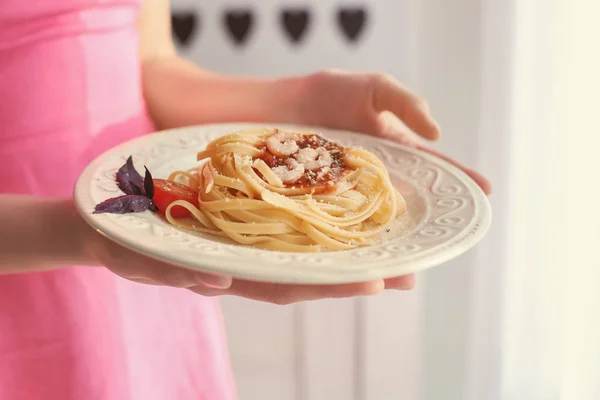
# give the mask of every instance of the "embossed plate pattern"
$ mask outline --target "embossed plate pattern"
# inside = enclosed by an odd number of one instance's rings
[[[440,159],[391,142],[353,133],[317,128],[323,134],[348,146],[361,146],[375,153],[385,164],[394,183],[407,199],[408,210],[402,221],[402,229],[393,232],[387,240],[374,246],[341,252],[301,253],[287,253],[263,250],[239,245],[209,236],[178,230],[150,212],[134,213],[124,215],[92,214],[95,204],[120,193],[114,181],[114,174],[130,154],[140,171],[145,164],[156,178],[166,178],[174,169],[186,169],[196,164],[195,156],[210,140],[233,131],[259,126],[255,124],[220,124],[165,131],[135,139],[109,150],[91,163],[84,171],[76,183],[74,195],[77,208],[86,221],[105,236],[133,250],[179,266],[248,279],[273,282],[317,284],[322,283],[343,283],[398,276],[439,265],[469,250],[483,237],[491,222],[491,207],[486,197],[476,184],[461,171]],[[299,130],[312,128],[286,125],[280,126]]]

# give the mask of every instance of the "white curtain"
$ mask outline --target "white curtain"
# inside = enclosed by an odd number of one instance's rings
[[[487,242],[478,252],[478,269],[475,273],[472,302],[475,311],[470,331],[468,375],[465,396],[470,399],[535,400],[555,399],[568,400],[600,400],[600,217],[598,213],[598,165],[600,128],[598,124],[600,56],[600,3],[592,0],[529,0],[499,1],[489,0],[482,3],[482,45],[483,51],[482,82],[480,167],[495,172],[496,155],[508,146],[508,180],[497,182],[498,204],[508,211],[496,209],[495,225],[506,228],[505,235],[496,234],[497,243]],[[491,271],[484,266],[490,263],[501,271]],[[491,257],[505,249],[500,261]],[[499,145],[499,137],[506,142],[505,146]]]

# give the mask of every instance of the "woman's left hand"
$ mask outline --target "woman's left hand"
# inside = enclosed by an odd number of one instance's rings
[[[465,166],[456,160],[432,148],[422,140],[435,141],[440,138],[440,128],[430,114],[430,107],[426,101],[389,75],[383,74],[365,74],[334,70],[329,70],[316,73],[300,79],[303,83],[298,84],[300,101],[289,104],[280,116],[278,109],[276,117],[292,123],[305,124],[364,133],[392,140],[429,153],[445,160],[461,169],[475,181],[486,194],[490,194],[492,189],[490,181],[476,171]]]

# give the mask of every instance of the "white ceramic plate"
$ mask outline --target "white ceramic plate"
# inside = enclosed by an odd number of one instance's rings
[[[111,149],[91,163],[84,171],[76,183],[74,195],[77,208],[87,222],[107,237],[131,249],[151,257],[184,267],[260,281],[313,284],[326,283],[344,283],[398,276],[436,266],[456,257],[471,248],[483,237],[491,222],[491,207],[485,195],[475,183],[461,171],[444,161],[429,155],[391,142],[353,133],[317,128],[312,128],[347,146],[361,146],[373,152],[384,162],[395,185],[406,198],[408,210],[383,244],[346,251],[311,253],[289,253],[264,250],[236,244],[206,235],[191,233],[173,227],[149,211],[119,215],[92,213],[96,203],[121,194],[115,183],[115,173],[130,154],[139,172],[146,165],[155,178],[166,178],[173,170],[189,168],[196,164],[196,153],[205,147],[208,142],[227,133],[261,125],[253,124],[224,124],[177,129],[144,136]],[[277,125],[279,127],[297,129],[312,129],[306,127]]]

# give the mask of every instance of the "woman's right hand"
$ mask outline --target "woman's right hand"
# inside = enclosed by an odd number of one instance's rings
[[[329,298],[343,298],[378,294],[386,289],[403,290],[411,290],[414,285],[414,276],[410,275],[384,280],[376,280],[365,282],[335,285],[298,285],[260,282],[256,282],[185,269],[158,261],[128,249],[106,238],[88,227],[87,252],[95,265],[102,265],[121,277],[138,283],[163,286],[167,286],[186,289],[203,296],[217,296],[230,295],[268,303],[283,305],[305,301]]]
[[[227,289],[232,285],[231,277],[210,274],[177,267],[148,257],[124,247],[89,229],[87,236],[86,252],[95,265],[102,265],[117,275],[131,281],[146,284],[188,289],[200,286],[215,289]]]

